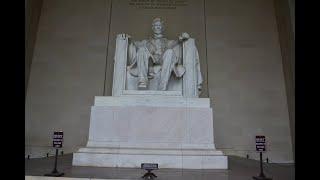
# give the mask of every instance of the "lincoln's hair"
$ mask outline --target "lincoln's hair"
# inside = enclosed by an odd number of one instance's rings
[[[156,22],[160,22],[162,26],[164,26],[164,22],[159,18],[155,18],[152,23],[153,26]]]

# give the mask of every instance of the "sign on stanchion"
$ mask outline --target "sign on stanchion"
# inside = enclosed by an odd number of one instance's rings
[[[158,169],[158,164],[154,163],[142,163],[141,165],[141,169],[147,170],[147,174],[146,172],[141,178],[142,178],[146,180],[152,180],[157,177],[154,173],[150,172],[153,170],[158,170],[159,168]]]
[[[262,152],[265,152],[266,150],[265,141],[266,143],[265,138],[266,140],[265,136],[259,135],[261,136],[256,136],[256,151],[259,152],[260,156],[260,172],[259,176],[253,176],[253,179],[258,180],[272,180],[271,178],[267,178],[264,174],[263,171]]]
[[[60,172],[57,171],[57,166],[58,150],[60,148],[62,148],[63,136],[63,132],[61,131],[55,131],[53,135],[53,147],[54,147],[56,151],[55,158],[54,168],[52,172],[48,174],[45,174],[45,176],[48,176],[59,177],[64,175],[64,173]]]

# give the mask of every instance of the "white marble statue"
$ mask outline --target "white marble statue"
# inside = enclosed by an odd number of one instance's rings
[[[155,18],[152,24],[154,35],[149,40],[135,41],[127,34],[118,34],[116,40],[113,81],[112,96],[96,96],[91,111],[88,141],[85,147],[81,148],[73,154],[73,166],[80,166],[111,167],[139,168],[142,163],[157,163],[162,168],[189,169],[228,169],[228,157],[215,148],[214,135],[213,113],[209,98],[199,98],[202,81],[198,51],[195,45],[195,40],[186,33],[182,33],[177,40],[169,40],[163,37],[164,26],[160,18]]]
[[[198,97],[201,91],[202,85],[202,79],[200,67],[198,51],[193,40],[188,33],[181,33],[177,40],[169,40],[165,38],[163,34],[164,30],[164,22],[159,18],[155,18],[152,23],[153,36],[148,39],[139,41],[134,41],[129,34],[119,34],[117,37],[115,60],[115,70],[114,76],[119,76],[122,71],[126,71],[133,77],[138,80],[132,82],[132,78],[122,77],[114,77],[114,86],[117,92],[124,89],[122,81],[131,81],[125,83],[130,84],[135,83],[136,89],[139,90],[148,90],[152,89],[148,85],[151,79],[157,79],[157,88],[152,90],[164,91],[168,90],[168,83],[172,75],[176,77],[177,81],[183,79],[183,83],[175,83],[180,85],[185,97]],[[184,88],[190,88],[188,90]],[[188,94],[187,91],[191,91]]]

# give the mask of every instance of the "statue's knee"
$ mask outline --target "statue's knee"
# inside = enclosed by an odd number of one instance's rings
[[[174,51],[171,49],[167,49],[164,54],[164,61],[168,61],[171,62],[172,60],[173,58],[174,60],[175,55]]]

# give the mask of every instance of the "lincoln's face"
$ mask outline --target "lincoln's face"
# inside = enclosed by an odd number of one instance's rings
[[[163,31],[163,26],[161,22],[159,21],[157,21],[153,23],[152,29],[155,34],[161,34]]]

